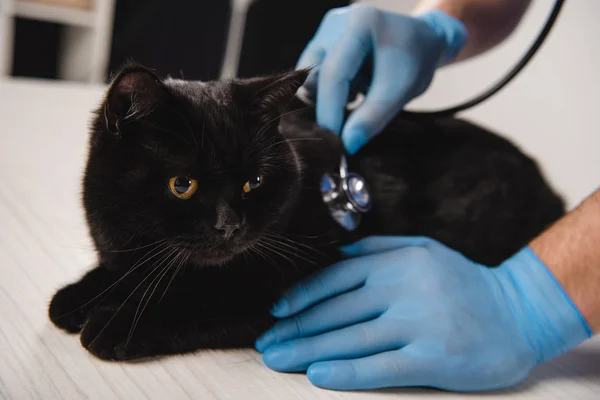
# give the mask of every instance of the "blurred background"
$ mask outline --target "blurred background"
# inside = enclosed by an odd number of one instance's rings
[[[323,16],[329,9],[350,4],[348,0],[12,0],[0,0],[0,75],[16,77],[104,84],[122,63],[131,59],[155,69],[161,75],[204,80],[235,76],[247,76],[293,68],[299,55],[316,30]],[[600,26],[597,22],[600,11],[600,0],[568,0],[546,42],[527,68],[505,89],[484,104],[466,112],[464,116],[490,127],[515,141],[539,160],[551,179],[573,206],[600,183],[600,165],[597,154],[600,147],[600,132],[597,114],[600,103],[600,76],[597,65],[600,60]],[[502,76],[528,48],[541,28],[553,4],[554,0],[534,0],[524,19],[508,40],[487,54],[438,72],[430,90],[408,105],[412,109],[433,109],[456,104],[481,92]],[[418,0],[363,0],[363,2],[406,13],[417,4]]]
[[[311,0],[293,1],[271,0],[39,0],[0,0],[0,14],[6,26],[8,15],[12,14],[12,30],[7,25],[1,34],[5,35],[4,63],[10,75],[95,82],[103,81],[126,60],[131,59],[156,69],[160,75],[184,76],[188,79],[214,80],[222,74],[247,76],[269,71],[293,68],[301,51],[316,29],[326,11],[332,8],[350,4],[349,0]]]

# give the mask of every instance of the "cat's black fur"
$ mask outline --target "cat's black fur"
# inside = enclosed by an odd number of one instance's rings
[[[116,77],[94,119],[83,187],[83,198],[90,232],[98,251],[98,265],[79,280],[57,292],[48,309],[53,323],[70,332],[81,332],[81,344],[100,359],[123,360],[193,351],[202,348],[251,346],[256,337],[274,322],[268,311],[286,287],[301,278],[340,259],[337,246],[368,235],[421,235],[435,238],[476,261],[492,266],[507,258],[564,213],[563,203],[544,180],[535,162],[504,139],[480,127],[457,119],[411,119],[401,114],[379,135],[349,160],[350,168],[366,177],[373,195],[373,207],[356,233],[348,234],[335,224],[322,201],[318,186],[323,173],[337,171],[342,148],[338,137],[315,126],[313,110],[297,100],[293,95],[306,79],[306,70],[247,80],[207,83],[160,80],[143,67],[130,65]],[[167,185],[172,176],[191,176],[199,181],[198,191],[188,200],[176,199]],[[255,175],[263,175],[263,185],[244,196],[241,186]],[[227,240],[222,228],[238,224],[240,228]]]

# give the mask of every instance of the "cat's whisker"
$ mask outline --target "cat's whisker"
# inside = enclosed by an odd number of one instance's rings
[[[334,229],[332,228],[326,232],[321,234],[315,235],[301,235],[290,233],[285,232],[285,237],[290,240],[292,240],[291,237],[302,239],[309,239],[314,240],[327,237],[332,233]],[[340,243],[340,239],[333,239],[326,242],[319,242],[318,245],[321,246],[327,246]],[[267,231],[278,235],[282,234],[272,231]]]
[[[331,229],[327,232],[322,234],[312,235],[301,235],[297,234],[289,233],[286,232],[286,237],[292,237],[308,239],[318,239],[326,236],[331,233]],[[268,231],[274,233],[276,233],[272,231]]]
[[[277,240],[270,238],[265,237],[265,243],[270,243],[272,247],[273,247],[282,252],[291,256],[296,257],[309,263],[316,265],[319,264],[313,259],[311,259],[311,255],[295,247]]]
[[[324,252],[316,247],[312,246],[306,244],[292,239],[279,233],[271,231],[268,231],[264,233],[268,236],[285,241],[286,242],[293,247],[295,246],[299,246],[307,250],[303,253],[309,255],[305,252],[309,251],[313,253],[317,256],[323,257],[325,259],[330,262],[334,262],[335,260],[331,255]],[[335,239],[325,242],[320,241],[317,246],[329,246],[334,245],[339,243],[339,239]],[[322,235],[309,237],[312,239],[316,239],[321,238],[327,236],[327,234]]]
[[[154,267],[150,269],[150,272],[146,275],[146,279],[153,275],[154,277],[142,295],[139,303],[133,318],[132,329],[137,318],[140,306],[144,299],[149,289],[156,280],[160,275],[159,269],[167,262],[176,251],[176,247],[175,249],[172,245],[169,252],[161,257],[158,261],[154,263]],[[159,271],[155,276],[154,274],[158,271]],[[131,328],[130,333],[131,335]]]
[[[284,241],[280,244],[296,249],[294,246],[299,246],[311,251],[321,254],[323,254],[321,251],[313,247],[298,241],[289,238],[279,233],[271,231],[267,231],[262,233],[269,238]]]
[[[147,306],[150,301],[151,297],[159,283],[162,278],[164,272],[168,271],[168,269],[173,262],[176,258],[172,256],[180,249],[176,248],[172,248],[170,252],[161,259],[153,270],[151,274],[154,274],[155,271],[159,271],[158,272],[152,281],[148,285],[141,298],[133,318],[132,325],[130,329],[126,343],[127,344],[131,338],[136,327],[143,312]],[[140,311],[141,306],[145,299],[146,295],[150,289],[156,280],[158,280],[151,293],[148,297],[144,306]]]
[[[148,302],[158,287],[160,283],[177,262],[183,260],[185,257],[185,251],[180,249],[178,253],[174,256],[172,260],[167,267],[164,268],[164,272],[162,273],[160,278],[149,297]],[[145,307],[141,310],[140,317],[146,307],[148,303],[147,303]],[[174,275],[174,274],[169,282],[169,285]],[[166,289],[165,292],[166,294]],[[164,292],[163,295],[164,297]],[[162,295],[161,298],[162,300]]]
[[[165,242],[161,243],[162,244],[156,247],[163,247],[161,251],[152,255],[153,256],[148,256],[148,252],[146,256],[141,258],[135,263],[130,268],[128,272],[138,268],[139,266],[144,264],[158,256],[171,248],[173,246]]]
[[[263,240],[266,238],[262,238],[264,239],[260,242],[263,247],[264,248],[282,257],[288,261],[295,266],[295,264],[294,260],[284,253],[283,254],[282,249],[280,249],[275,245],[269,241],[267,240]]]
[[[263,240],[261,243],[265,250],[267,250],[287,260],[294,268],[297,272],[301,272],[297,265],[295,261],[290,256],[295,257],[293,256],[298,256],[283,248],[278,247],[276,243],[271,243],[263,238]],[[297,258],[303,259],[303,257],[299,257]],[[310,261],[305,259],[308,263]],[[278,268],[282,268],[279,266],[278,264]]]
[[[286,279],[281,267],[272,259],[269,256],[265,251],[264,248],[261,251],[261,244],[256,242],[254,246],[247,250],[250,252],[254,252],[267,262],[272,266],[276,269],[275,270],[279,273],[279,275],[283,286],[286,282]]]
[[[142,249],[147,248],[151,246],[159,243],[164,242],[168,239],[164,238],[149,244],[134,248],[125,249],[113,250],[106,250],[107,253],[116,253],[133,252]],[[135,236],[135,233],[134,235],[131,236]]]
[[[128,244],[127,245],[132,242],[132,241],[135,237],[136,236],[135,232],[132,232],[128,239],[124,242],[124,244]]]
[[[263,258],[271,265],[279,269],[279,265],[269,256],[268,249],[260,242],[256,242],[253,247],[252,250],[254,251]]]
[[[97,334],[94,338],[94,339],[87,345],[90,346],[97,340],[119,312],[125,305],[128,301],[134,294],[144,282],[152,276],[152,272],[145,277],[141,280],[141,281],[131,292],[117,309],[113,314],[113,316],[107,321],[105,325]],[[156,267],[153,271],[153,273],[156,269]]]
[[[265,235],[267,240],[279,246],[283,246],[288,251],[291,253],[294,252],[303,252],[303,250],[299,248],[295,247],[288,243],[281,241],[281,238],[274,236]]]
[[[179,264],[173,273],[165,289],[158,302],[160,303],[166,294],[171,284],[181,268],[186,264],[189,258],[193,253],[192,251],[188,251],[186,255],[182,257],[180,262],[179,263]],[[182,253],[183,255],[183,250]]]
[[[282,240],[288,243],[287,245],[295,249],[294,246],[300,246],[317,254],[325,257],[330,258],[328,255],[314,247],[305,244],[298,241],[293,240],[281,234],[275,233],[277,232],[268,231],[263,234],[272,238]]]
[[[137,318],[140,307],[148,291],[154,282],[158,279],[160,275],[165,269],[167,264],[173,260],[173,255],[177,252],[177,248],[175,246],[171,246],[169,252],[161,257],[158,261],[154,263],[154,266],[147,275],[152,275],[159,269],[161,269],[155,276],[153,280],[149,284],[142,296],[139,303],[134,316],[133,321],[135,322],[136,318]]]
[[[122,276],[117,280],[102,291],[91,299],[80,306],[66,313],[57,316],[54,318],[61,318],[71,314],[77,311],[82,309],[93,302],[105,293],[107,297],[112,291],[113,289],[129,275],[153,258],[159,255],[170,248],[166,247],[151,257],[148,257],[149,254],[159,249],[167,243],[163,242],[158,245],[152,249],[147,252],[141,259]],[[143,261],[140,261],[145,258],[147,258]]]
[[[298,109],[296,109],[280,114],[276,117],[272,119],[267,122],[257,131],[256,136],[260,136],[265,131],[269,128],[271,124],[275,122],[288,115],[302,111],[303,111],[312,107],[314,106],[306,106]]]

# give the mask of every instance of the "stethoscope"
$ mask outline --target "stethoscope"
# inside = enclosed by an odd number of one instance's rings
[[[322,177],[320,187],[321,194],[324,202],[327,206],[332,217],[339,225],[348,231],[353,231],[357,229],[363,217],[372,207],[372,197],[367,183],[363,177],[358,174],[349,171],[345,155],[342,155],[338,173],[325,173]],[[554,24],[565,0],[557,0],[542,30],[528,51],[502,80],[480,95],[459,105],[438,111],[414,112],[404,112],[409,115],[452,116],[457,113],[472,107],[484,101],[496,93],[510,82],[523,68],[527,64],[543,43]],[[363,82],[370,82],[370,75],[372,71],[372,60],[366,62],[361,71]],[[346,106],[350,110],[356,108],[364,97],[362,93],[351,89],[351,93],[355,93],[354,101]],[[302,87],[297,93],[297,97],[306,103],[313,103],[310,94]]]
[[[359,225],[362,219],[362,215],[366,213],[370,210],[372,205],[371,196],[368,186],[364,178],[356,173],[349,172],[345,156],[342,156],[338,173],[325,173],[322,177],[320,184],[320,189],[323,200],[327,206],[332,217],[340,226],[349,231],[354,231]]]
[[[363,217],[372,207],[372,198],[366,181],[358,174],[349,171],[345,155],[341,157],[338,173],[325,173],[322,178],[320,188],[323,200],[329,209],[331,216],[340,226],[349,231],[353,231],[357,229]],[[556,0],[552,10],[544,26],[529,49],[514,67],[499,81],[486,91],[470,100],[456,106],[436,111],[429,111],[417,112],[403,111],[407,115],[416,115],[440,117],[444,116],[448,117],[479,104],[492,96],[504,87],[520,72],[542,45],[555,22],[565,0]],[[231,78],[236,76],[241,50],[246,17],[251,4],[256,0],[230,0],[232,4],[232,14],[226,52],[221,73],[221,78]],[[351,98],[355,99],[352,104],[348,104],[348,109],[356,108],[361,101],[371,79],[372,74],[373,60],[369,57],[363,65],[356,80],[351,86]],[[307,92],[303,92],[301,87],[297,94],[298,99],[310,104],[314,103]],[[362,85],[362,90],[355,89]]]

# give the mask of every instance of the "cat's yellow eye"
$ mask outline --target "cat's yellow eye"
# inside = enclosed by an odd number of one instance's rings
[[[172,177],[169,181],[169,187],[172,193],[177,197],[181,199],[188,199],[197,191],[198,185],[197,180],[187,177]]]
[[[263,177],[261,176],[257,176],[252,179],[248,181],[244,184],[242,189],[244,193],[248,193],[253,190],[259,187],[263,182]]]

